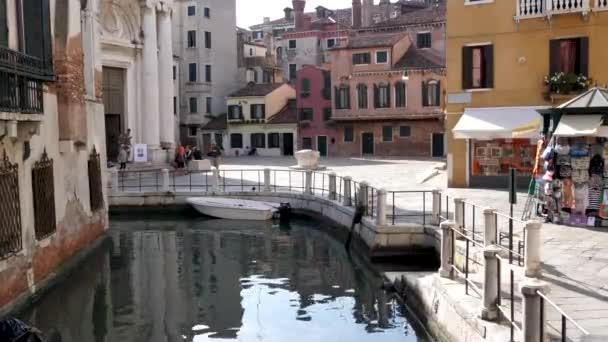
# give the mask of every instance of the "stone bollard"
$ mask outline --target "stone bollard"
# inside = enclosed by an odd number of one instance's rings
[[[337,192],[336,179],[336,175],[334,172],[330,172],[328,176],[329,178],[328,183],[329,181],[328,187],[329,185],[329,195],[328,195],[330,200],[337,200]]]
[[[453,245],[453,229],[456,229],[456,224],[452,221],[445,221],[440,224],[440,227],[442,232],[441,241],[441,266],[439,270],[439,275],[444,278],[448,278],[453,279],[454,272],[452,266],[453,265],[452,254],[454,246]]]
[[[549,287],[547,283],[533,278],[525,278],[520,284],[520,289],[523,299],[523,306],[522,311],[523,315],[522,320],[522,336],[521,341],[545,341],[546,335],[546,318],[545,309],[538,291],[540,291],[546,296],[549,292]],[[543,327],[541,332],[541,326]]]
[[[464,234],[465,227],[464,226],[465,222],[464,213],[465,215],[464,209],[465,211],[465,199],[461,198],[455,198],[454,201],[454,220],[459,232],[463,233]],[[463,237],[459,235],[456,239],[463,239]]]
[[[368,203],[368,198],[369,194],[368,193],[369,189],[369,185],[367,182],[363,181],[364,182],[359,183],[359,195],[357,199],[358,202],[357,205],[361,205],[365,207],[367,212]]]
[[[312,183],[312,171],[310,170],[306,170],[305,173],[305,193],[308,194],[313,194]]]
[[[385,226],[387,222],[387,191],[384,189],[380,189],[379,191],[378,189],[377,202],[377,208],[376,225],[379,226]]]
[[[524,262],[525,276],[539,278],[541,275],[541,230],[542,224],[538,221],[527,221],[525,227],[525,249]]]
[[[497,245],[497,228],[496,224],[497,222],[496,217],[496,213],[497,213],[496,209],[490,208],[486,208],[483,210],[484,220],[484,246],[487,247],[493,245]]]
[[[167,169],[162,169],[161,172],[161,187],[160,191],[163,192],[169,192],[170,183],[169,170]]]
[[[113,192],[117,193],[120,191],[119,186],[119,171],[116,169],[110,169],[111,175],[111,185]]]
[[[492,321],[496,320],[498,317],[498,277],[497,279],[499,267],[498,264],[501,261],[496,257],[500,251],[499,247],[495,245],[485,246],[483,251],[484,259],[484,277],[482,299],[481,318],[485,320]]]
[[[439,225],[441,221],[441,191],[439,190],[433,190],[432,195],[432,211],[431,224],[434,225]]]
[[[348,176],[347,176],[343,178],[344,182],[343,187],[343,195],[344,193],[343,201],[343,205],[347,207],[348,207],[352,206],[351,191],[351,184],[352,178]]]
[[[221,192],[220,185],[220,174],[218,169],[216,167],[214,170],[213,168],[211,180],[212,190],[213,193],[219,193]]]
[[[264,171],[264,192],[271,192],[271,170],[267,168],[265,168]]]

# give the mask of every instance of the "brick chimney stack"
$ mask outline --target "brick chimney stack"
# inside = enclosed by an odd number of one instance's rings
[[[370,27],[372,24],[373,9],[374,5],[374,0],[363,0],[362,11],[361,17],[362,19],[362,26],[365,27]]]
[[[352,3],[352,24],[353,28],[360,28],[362,23],[362,7],[361,0],[353,0]]]
[[[293,0],[292,3],[295,14],[295,31],[302,31],[304,28],[304,13],[306,2],[305,0]]]

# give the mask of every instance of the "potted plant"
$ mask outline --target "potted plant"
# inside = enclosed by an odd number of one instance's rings
[[[548,89],[547,90],[549,94],[568,94],[574,91],[578,92],[583,91],[588,89],[590,83],[590,79],[583,75],[577,75],[573,73],[556,72],[550,75],[545,76],[544,82]]]

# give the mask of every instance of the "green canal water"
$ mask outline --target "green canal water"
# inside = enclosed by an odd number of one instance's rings
[[[149,218],[139,219],[112,218],[108,241],[99,248],[72,274],[39,299],[21,318],[45,332],[46,342],[127,342],[228,341],[303,342],[367,341],[382,342],[427,342],[431,340],[419,326],[406,308],[391,294],[383,290],[381,277],[348,256],[341,242],[319,229],[321,222],[294,220],[289,227],[280,227],[267,223],[196,219]]]

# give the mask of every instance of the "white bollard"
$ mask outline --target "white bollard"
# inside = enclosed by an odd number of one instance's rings
[[[329,178],[328,183],[329,181],[328,187],[329,185],[329,199],[334,201],[337,199],[336,175],[334,172],[330,172],[328,176]]]
[[[169,183],[170,185],[169,170],[167,169],[162,169],[161,172],[161,187],[160,191],[163,192],[169,192]]]
[[[432,211],[431,224],[434,225],[439,225],[441,221],[440,214],[441,216],[440,210],[441,212],[441,194],[440,190],[433,190],[432,195],[432,206],[433,204]]]
[[[452,257],[453,245],[453,229],[456,229],[456,224],[452,221],[445,221],[440,224],[440,227],[442,232],[441,241],[441,266],[439,270],[439,275],[444,278],[448,278],[453,279],[454,272],[452,267],[453,263]]]
[[[264,192],[271,192],[271,170],[267,168],[265,168],[264,171]]]
[[[498,279],[497,277],[499,268],[497,264],[501,261],[496,257],[500,250],[498,246],[493,245],[491,246],[486,246],[483,251],[484,259],[484,277],[482,299],[482,306],[480,315],[483,320],[493,321],[498,318]]]
[[[387,191],[384,189],[380,189],[379,191],[378,189],[377,202],[377,210],[376,225],[379,226],[385,226],[387,222]]]
[[[369,185],[367,182],[363,181],[363,182],[359,183],[359,195],[357,199],[358,202],[357,205],[361,205],[365,207],[366,209],[368,206],[368,197]],[[367,213],[367,208],[366,211]]]
[[[542,224],[538,221],[527,221],[525,228],[525,249],[524,262],[525,276],[539,278],[541,275],[541,237],[541,230]]]
[[[464,235],[464,228],[465,220],[464,216],[465,212],[464,213],[465,207],[465,199],[461,198],[455,198],[454,201],[454,220],[459,232],[463,233]],[[459,235],[456,239],[463,239],[463,237]]]
[[[351,191],[351,184],[352,178],[348,176],[347,176],[343,178],[344,182],[343,187],[343,195],[344,193],[343,201],[343,205],[347,207],[348,207],[352,206]]]
[[[212,190],[213,193],[219,193],[221,192],[220,185],[220,174],[218,169],[216,167],[214,170],[213,168],[211,180]]]
[[[119,185],[119,171],[116,169],[110,169],[111,175],[111,185],[113,192],[117,193],[120,192]]]
[[[497,213],[496,209],[490,208],[486,208],[483,210],[484,220],[484,246],[498,245],[497,238],[497,228],[496,224],[497,222],[496,217],[497,219],[496,213]]]
[[[546,296],[549,292],[549,287],[547,283],[533,278],[525,278],[520,284],[520,289],[523,299],[523,306],[522,311],[523,315],[522,322],[522,337],[519,341],[545,341],[547,328],[546,321],[546,317],[544,305],[541,304],[541,298],[537,291],[541,291]],[[541,332],[541,324],[543,328]]]
[[[312,171],[308,170],[306,171],[305,172],[305,193],[308,194],[313,194],[312,185]]]

